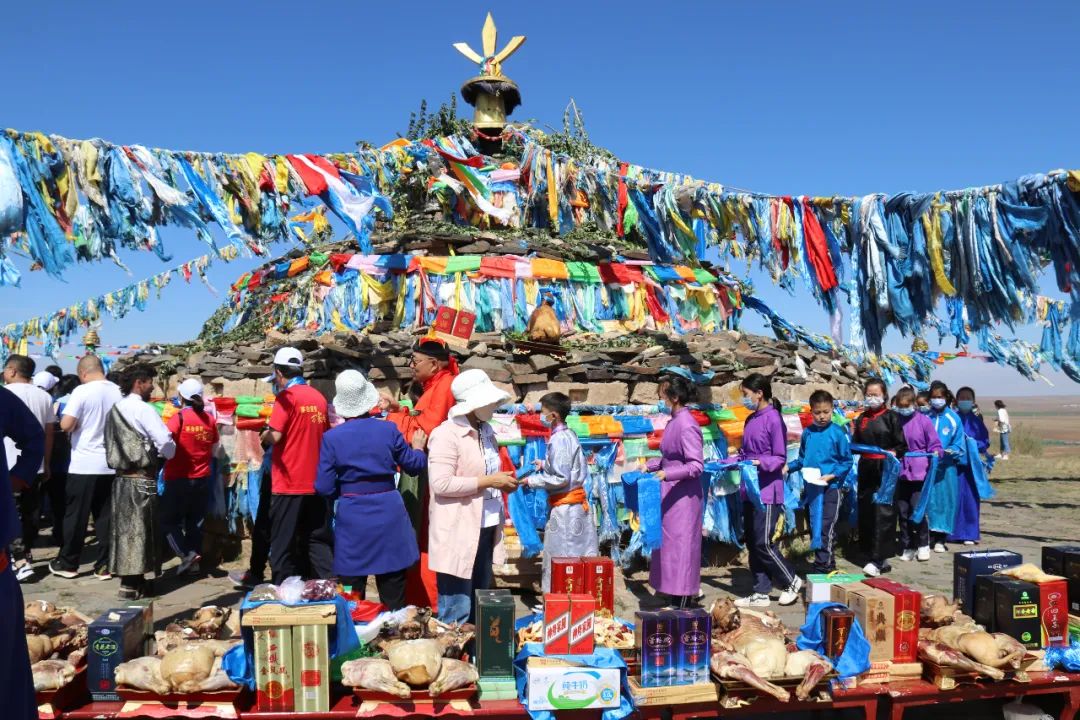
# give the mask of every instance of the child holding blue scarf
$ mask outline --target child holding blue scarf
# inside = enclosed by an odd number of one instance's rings
[[[896,503],[899,515],[902,552],[900,557],[902,561],[909,562],[915,559],[924,562],[930,560],[930,533],[927,517],[917,524],[912,521],[912,516],[919,503],[931,464],[930,458],[907,455],[902,459],[901,481],[897,487]],[[944,452],[933,423],[927,415],[916,412],[916,396],[913,388],[905,387],[899,390],[894,399],[894,411],[900,418],[907,444],[908,453],[934,453],[940,455]]]
[[[971,464],[982,462],[981,457],[988,449],[990,443],[988,430],[981,416],[975,413],[975,391],[969,387],[961,387],[956,394],[956,408],[961,420],[963,429],[966,436],[975,440],[979,454],[973,457],[968,453],[967,462],[958,468],[956,521],[952,532],[948,538],[949,542],[962,542],[966,545],[975,545],[980,539],[980,500],[973,473],[970,468]]]

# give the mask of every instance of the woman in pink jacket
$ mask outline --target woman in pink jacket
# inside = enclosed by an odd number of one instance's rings
[[[429,519],[429,567],[436,573],[439,617],[442,621],[462,623],[473,620],[472,598],[475,590],[491,588],[493,582],[493,562],[503,562],[502,533],[504,510],[502,491],[512,491],[519,483],[513,474],[500,471],[501,464],[494,432],[489,423],[497,407],[509,400],[509,394],[495,386],[482,370],[472,369],[460,373],[450,385],[456,404],[449,410],[449,418],[432,432],[428,445],[430,498]]]

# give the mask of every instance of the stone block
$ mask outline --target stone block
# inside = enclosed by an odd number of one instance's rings
[[[490,357],[473,355],[467,358],[460,366],[464,369],[481,369],[486,371],[499,370],[503,370],[509,377],[510,373],[506,366],[507,365],[504,361]],[[492,380],[496,379],[492,376]]]
[[[558,360],[548,355],[540,354],[534,354],[529,357],[528,360],[529,365],[537,372],[543,372],[560,364]]]
[[[626,383],[622,382],[596,382],[587,385],[587,403],[597,405],[621,405],[626,404],[628,397],[628,387]]]
[[[513,380],[516,385],[523,386],[546,383],[548,379],[547,374],[532,373],[527,374],[513,374]]]
[[[648,405],[655,404],[657,400],[658,387],[658,383],[645,381],[634,384],[632,392],[629,399],[629,404],[639,404]]]

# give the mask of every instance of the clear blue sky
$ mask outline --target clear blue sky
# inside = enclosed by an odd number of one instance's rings
[[[598,3],[551,1],[528,3],[208,2],[154,3],[118,1],[94,3],[14,3],[5,10],[6,38],[0,49],[8,87],[1,124],[14,128],[178,149],[279,152],[348,151],[359,138],[381,143],[402,132],[422,97],[436,107],[475,69],[450,46],[460,40],[477,47],[485,11],[493,8],[502,41],[523,33],[529,40],[504,69],[522,88],[524,104],[513,117],[557,125],[568,98],[576,98],[592,138],[628,161],[764,192],[811,195],[934,190],[992,183],[1055,168],[1080,166],[1075,118],[1078,114],[1080,2],[882,3],[644,2]],[[61,281],[25,272],[23,289],[0,288],[0,324],[30,317],[140,279],[166,268],[153,254],[126,254],[133,277],[108,264],[80,266]],[[192,337],[220,301],[196,283],[187,288],[174,280],[160,303],[101,329],[105,343],[177,341]],[[1079,392],[1063,375],[1051,374],[1058,390],[982,363],[957,361],[941,372],[947,382],[970,382],[999,394]],[[787,318],[824,332],[825,316],[804,294],[790,298],[759,281],[760,294]],[[164,236],[176,264],[204,252],[193,236],[173,231]],[[210,277],[223,290],[247,265],[217,265]],[[895,335],[889,349],[901,350],[910,343]],[[1061,297],[1048,283],[1045,294]]]

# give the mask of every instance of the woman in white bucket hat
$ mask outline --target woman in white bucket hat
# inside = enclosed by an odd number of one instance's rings
[[[378,391],[358,370],[345,370],[336,377],[333,405],[338,416],[345,419],[344,423],[326,432],[322,440],[315,488],[317,493],[337,500],[333,571],[343,585],[350,585],[363,596],[368,576],[374,575],[381,602],[392,611],[405,607],[405,572],[419,559],[417,540],[401,497],[396,488],[395,473],[399,467],[405,473],[417,474],[426,466],[427,458],[422,450],[428,438],[421,429],[415,432],[409,445],[393,423],[369,416],[380,400]]]
[[[510,399],[508,393],[496,387],[481,369],[461,371],[450,386],[456,403],[449,411],[449,419],[434,430],[429,441],[429,481],[431,493],[429,520],[429,566],[436,572],[439,618],[445,622],[465,622],[473,618],[472,598],[475,590],[490,588],[493,582],[492,563],[505,560],[500,538],[504,519],[502,492],[516,489],[518,482],[513,473],[503,472],[494,433],[488,422],[497,407]]]

